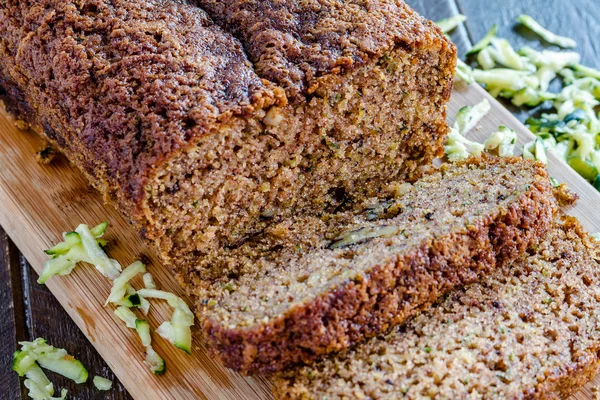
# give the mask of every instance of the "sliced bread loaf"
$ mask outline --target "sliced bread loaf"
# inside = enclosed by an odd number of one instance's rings
[[[429,305],[441,295],[457,286],[473,282],[497,266],[503,266],[519,257],[550,228],[556,206],[545,168],[541,165],[515,158],[477,159],[443,168],[413,184],[392,185],[396,198],[369,201],[362,210],[345,211],[313,217],[301,216],[276,224],[238,247],[226,248],[196,263],[179,267],[179,276],[196,302],[205,335],[212,350],[229,367],[245,373],[273,372],[295,363],[311,361],[323,354],[344,349],[364,338],[376,335]]]
[[[599,245],[590,240],[574,217],[561,217],[544,241],[528,250],[529,255],[511,265],[505,265],[481,282],[453,292],[443,300],[404,326],[398,327],[385,336],[373,339],[347,352],[306,367],[284,373],[275,379],[274,390],[278,399],[422,399],[426,398],[449,399],[519,399],[528,398],[551,399],[566,398],[593,377],[599,366],[600,334],[600,286],[596,283],[600,280]]]
[[[225,14],[241,11],[239,2],[219,1],[220,26],[200,8],[185,0],[5,0],[0,7],[0,91],[10,110],[31,123],[85,173],[91,183],[135,223],[145,237],[156,244],[167,263],[197,258],[214,248],[234,244],[297,211],[312,213],[334,209],[350,199],[374,196],[387,180],[416,178],[420,167],[440,154],[446,131],[445,108],[452,86],[456,49],[440,30],[398,1],[380,0],[369,2],[369,8],[348,2],[305,3],[301,2],[245,2],[261,9],[231,24]],[[239,35],[255,45],[248,56],[241,41],[228,32],[235,26],[246,31],[257,26],[258,36]],[[263,12],[276,5],[278,12]]]

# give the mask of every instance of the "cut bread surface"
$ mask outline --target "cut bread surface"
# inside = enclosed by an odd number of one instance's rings
[[[473,282],[497,267],[505,265],[521,255],[549,229],[556,207],[544,166],[514,158],[506,159],[474,159],[454,166],[446,166],[412,185],[400,184],[389,188],[397,197],[367,201],[363,208],[312,217],[300,216],[275,224],[239,246],[226,248],[180,270],[179,277],[194,298],[208,343],[226,365],[246,373],[273,372],[295,363],[312,361],[320,355],[344,349],[366,337],[374,336],[428,306],[440,296],[457,286]]]
[[[599,247],[583,230],[578,221],[570,217],[561,217],[541,243],[528,249],[528,254],[513,264],[503,266],[478,283],[456,290],[405,325],[396,328],[386,335],[373,339],[346,352],[308,366],[285,372],[275,379],[274,390],[278,399],[341,399],[346,398],[409,399],[432,398],[448,399],[469,398],[566,398],[593,377],[598,368],[598,351],[600,347],[600,318],[597,311],[600,306],[600,287],[596,284],[600,278]]]
[[[342,75],[331,76],[308,100],[271,108],[261,121],[223,132],[184,152],[172,160],[151,184],[149,203],[151,214],[157,216],[158,238],[174,262],[198,258],[224,245],[238,245],[275,222],[298,214],[313,215],[322,212],[331,212],[345,203],[359,202],[366,197],[380,196],[382,187],[391,180],[415,180],[421,173],[420,168],[439,155],[446,131],[445,112],[446,97],[441,92],[423,91],[424,83],[437,79],[438,61],[429,57],[430,50],[407,51],[403,49],[396,49],[388,53],[389,61],[375,62]],[[397,109],[415,110],[398,115]],[[194,171],[191,177],[185,177],[189,171]]]

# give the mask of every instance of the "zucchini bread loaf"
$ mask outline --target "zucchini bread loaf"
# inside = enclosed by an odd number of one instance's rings
[[[299,362],[309,362],[324,354],[345,349],[367,337],[375,336],[433,303],[439,296],[458,286],[474,282],[497,267],[503,267],[521,255],[550,229],[556,208],[551,186],[544,166],[516,158],[474,159],[442,169],[421,179],[414,184],[391,185],[390,189],[396,195],[386,199],[366,201],[364,208],[311,217],[302,215],[274,225],[238,246],[230,247],[179,270],[189,293],[195,300],[205,338],[213,352],[227,366],[245,373],[270,373]]]
[[[590,240],[574,218],[561,217],[541,244],[529,248],[528,256],[513,264],[503,266],[481,282],[453,292],[445,299],[407,324],[344,353],[309,366],[284,373],[275,379],[274,390],[279,399],[445,399],[565,399],[592,378],[598,369],[600,345],[600,285],[599,245]]]
[[[8,108],[41,132],[76,164],[99,190],[139,227],[144,236],[157,244],[164,260],[172,264],[195,259],[225,245],[236,245],[280,219],[300,212],[308,215],[334,210],[366,196],[375,196],[387,181],[417,178],[420,165],[428,164],[441,150],[446,131],[445,106],[451,91],[456,49],[433,24],[415,14],[402,1],[342,2],[279,2],[275,14],[261,13],[276,2],[254,2],[261,5],[237,31],[249,54],[249,60],[240,41],[227,31],[238,23],[226,11],[240,8],[236,1],[207,4],[225,29],[217,25],[202,9],[183,0],[5,0],[0,6],[0,87]]]

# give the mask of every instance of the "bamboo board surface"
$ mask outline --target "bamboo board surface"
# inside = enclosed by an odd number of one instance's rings
[[[153,251],[145,246],[129,223],[113,208],[104,204],[99,193],[89,187],[82,175],[61,156],[49,165],[39,165],[33,156],[41,147],[41,141],[34,133],[17,130],[13,121],[2,109],[0,113],[0,224],[39,274],[46,259],[43,250],[60,241],[62,231],[70,231],[81,222],[93,225],[106,219],[111,223],[106,237],[109,241],[108,254],[125,266],[144,255],[150,259],[149,271],[154,275],[159,287],[183,296],[182,291],[166,269],[161,267]],[[127,328],[114,316],[112,307],[102,307],[110,289],[110,283],[92,268],[80,266],[70,276],[50,279],[46,284],[135,399],[153,400],[220,399],[271,399],[269,381],[260,377],[243,377],[225,369],[208,356],[204,344],[196,337],[194,341],[193,356],[188,356],[154,334],[154,347],[167,363],[167,373],[162,376],[154,376],[143,363],[144,350],[135,332]],[[476,85],[466,86],[460,83],[456,86],[449,108],[449,115],[453,117],[462,106],[475,104],[485,97],[491,100],[492,111],[468,137],[483,140],[501,124],[518,130],[520,144],[530,141],[534,137],[517,119]],[[550,155],[549,169],[552,176],[560,182],[567,182],[581,197],[577,204],[568,212],[577,217],[590,232],[600,231],[600,193],[563,163]],[[149,320],[153,328],[171,317],[171,310],[166,304],[153,301]],[[591,391],[585,389],[577,395],[577,399],[592,399]],[[142,287],[141,279],[133,280],[134,287]],[[596,377],[595,384],[600,384],[600,377]]]

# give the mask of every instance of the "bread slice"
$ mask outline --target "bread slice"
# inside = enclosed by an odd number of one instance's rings
[[[428,306],[440,296],[457,286],[472,283],[498,266],[503,266],[519,257],[549,230],[556,208],[545,166],[514,158],[477,159],[451,166],[446,166],[412,185],[405,184],[394,187],[397,197],[382,201],[372,200],[360,211],[345,211],[313,217],[300,216],[277,224],[239,246],[224,249],[219,253],[190,265],[180,267],[180,277],[195,300],[205,337],[214,353],[229,367],[245,373],[270,373],[295,363],[311,361],[321,355],[344,349],[364,338],[376,335]]]
[[[562,217],[556,221],[554,228],[540,244],[529,248],[527,256],[512,264],[503,266],[481,282],[455,291],[409,323],[340,355],[283,374],[275,379],[274,390],[278,399],[419,399],[428,398],[451,399],[511,399],[536,398],[551,399],[566,398],[591,379],[598,370],[600,345],[600,285],[600,246],[588,238],[577,220],[570,217]]]
[[[377,195],[384,182],[418,177],[420,168],[440,153],[446,132],[445,105],[451,91],[456,49],[433,24],[416,15],[401,2],[382,0],[370,2],[373,14],[349,2],[323,3],[318,17],[312,8],[297,2],[293,18],[303,21],[301,28],[302,43],[282,42],[295,36],[293,31],[277,31],[286,8],[280,8],[279,22],[271,15],[255,13],[239,27],[249,33],[250,25],[275,25],[257,36],[239,35],[257,45],[246,55],[243,44],[227,31],[234,25],[219,18],[220,27],[204,11],[187,1],[149,0],[33,0],[28,2],[5,0],[0,13],[0,91],[10,110],[45,136],[85,173],[91,183],[132,220],[147,239],[155,243],[165,261],[173,265],[198,258],[225,245],[236,245],[273,223],[300,212],[308,214],[330,211],[355,199]],[[239,8],[235,2],[219,2],[230,13]],[[307,22],[317,17],[319,34],[308,40],[316,25]],[[277,2],[252,2],[263,8]]]

